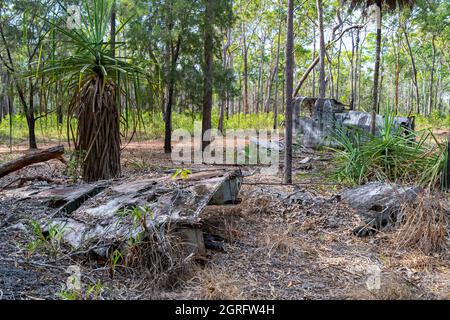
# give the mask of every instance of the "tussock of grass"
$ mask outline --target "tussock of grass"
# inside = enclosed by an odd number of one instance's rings
[[[418,249],[427,254],[435,252],[444,252],[447,248],[448,216],[449,215],[448,200],[445,195],[435,192],[425,191],[417,197],[416,201],[412,203],[404,203],[401,208],[400,216],[403,223],[394,236],[393,241],[400,247],[406,247]]]
[[[448,154],[447,142],[438,142],[430,130],[426,130],[405,134],[393,126],[393,116],[388,114],[385,118],[385,123],[378,136],[374,136],[357,128],[337,128],[333,139],[338,143],[337,154],[337,169],[334,176],[338,181],[359,184],[375,180],[417,184],[421,186],[434,187],[440,183],[444,188],[444,175]],[[429,142],[430,138],[434,143]]]
[[[226,273],[224,270],[220,270],[218,267],[211,267],[203,270],[195,277],[190,280],[186,285],[189,289],[189,291],[202,299],[211,300],[224,300],[245,299],[244,289],[245,283],[240,279],[231,274]]]

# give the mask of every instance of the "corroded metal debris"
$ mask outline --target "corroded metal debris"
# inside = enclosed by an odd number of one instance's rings
[[[36,217],[46,231],[53,225],[60,231],[62,241],[76,250],[93,250],[102,256],[108,255],[111,247],[127,241],[140,239],[153,230],[161,230],[161,227],[170,225],[179,231],[190,244],[193,251],[204,251],[202,234],[198,229],[203,209],[209,204],[219,204],[236,203],[242,180],[241,170],[216,170],[193,173],[186,179],[173,179],[171,175],[156,178],[144,176],[134,180],[126,179],[68,186],[33,186],[0,192],[0,198],[16,198],[20,201],[30,202]],[[41,212],[40,216],[36,212]]]
[[[297,97],[294,102],[293,115],[293,128],[295,134],[302,134],[301,143],[307,147],[314,147],[326,145],[335,145],[330,137],[335,131],[335,127],[353,128],[357,128],[370,133],[371,121],[371,114],[368,112],[362,112],[350,110],[343,104],[334,99],[323,99],[307,97]],[[393,117],[393,123],[394,127],[401,128],[406,132],[414,130],[414,117]],[[385,123],[385,118],[381,115],[376,115],[376,135],[380,135],[380,128],[384,127]]]
[[[398,216],[402,202],[410,202],[414,201],[421,190],[419,187],[406,187],[391,183],[373,182],[353,188],[345,190],[341,193],[342,199],[355,209],[360,216],[364,220],[365,224],[355,229],[354,234],[362,237],[371,235],[393,223],[402,220]]]

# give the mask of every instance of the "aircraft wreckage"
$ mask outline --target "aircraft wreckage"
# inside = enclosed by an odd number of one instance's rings
[[[333,146],[333,141],[328,138],[334,134],[336,127],[353,128],[358,128],[369,133],[370,129],[371,115],[369,112],[364,112],[349,110],[347,106],[334,99],[323,99],[308,97],[298,97],[294,100],[293,117],[293,131],[295,135],[302,135],[300,141],[302,145],[313,148],[319,146]],[[406,132],[413,131],[415,126],[413,117],[393,117],[393,123],[394,127],[401,128]],[[385,120],[384,116],[376,115],[376,135],[380,135],[380,128],[384,127]]]
[[[91,251],[101,257],[108,258],[114,249],[130,240],[136,240],[148,231],[163,226],[169,226],[181,236],[191,253],[203,253],[205,249],[203,234],[200,228],[201,214],[207,205],[235,204],[237,200],[243,178],[240,170],[222,170],[218,170],[195,172],[189,175],[188,179],[174,179],[170,173],[162,177],[142,177],[134,180],[124,179],[66,186],[50,185],[32,185],[22,188],[0,191],[0,200],[5,201],[20,201],[20,207],[42,226],[45,233],[55,225],[61,233],[61,241],[78,251]],[[140,209],[138,216],[132,213]]]

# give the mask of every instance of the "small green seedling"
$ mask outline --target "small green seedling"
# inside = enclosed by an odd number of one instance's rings
[[[188,179],[190,174],[192,174],[192,171],[188,169],[184,168],[182,169],[178,168],[174,174],[172,175],[172,179],[176,179],[180,176],[182,180],[186,180]]]

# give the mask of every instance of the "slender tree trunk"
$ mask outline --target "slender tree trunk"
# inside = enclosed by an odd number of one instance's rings
[[[277,53],[275,71],[275,83],[274,104],[274,123],[273,127],[275,131],[277,129],[278,115],[278,100],[279,80],[279,74],[280,54],[280,44],[282,23],[282,19],[280,18],[278,30],[277,47]]]
[[[435,68],[436,54],[435,40],[435,36],[433,33],[432,38],[432,65],[430,73],[429,93],[428,108],[428,114],[431,115],[433,108],[433,101],[434,96],[433,95],[434,75]]]
[[[286,56],[286,91],[285,126],[285,151],[284,168],[283,183],[288,184],[292,183],[292,130],[293,122],[292,124],[293,95],[293,80],[294,58],[294,46],[293,23],[294,7],[293,0],[288,0],[288,24],[287,33]]]
[[[399,105],[399,86],[400,66],[400,41],[399,37],[397,42],[396,57],[395,75],[394,88],[394,102],[395,114],[397,115],[399,111],[398,109]]]
[[[204,36],[204,83],[203,106],[202,133],[202,137],[204,137],[206,132],[211,129],[211,116],[213,97],[213,51],[214,47],[213,30],[213,23],[212,23],[214,11],[213,2],[206,0],[205,3],[205,12],[204,21],[205,25]],[[203,141],[202,147],[203,151],[209,144],[209,141]]]
[[[336,86],[336,93],[335,95],[336,99],[340,100],[340,68],[341,60],[342,42],[342,38],[339,43],[339,47],[337,59],[337,67]]]
[[[351,39],[352,48],[351,53],[351,61],[350,80],[350,97],[351,95],[350,102],[350,109],[353,110],[354,110],[354,101],[355,89],[354,87],[355,83],[354,79],[355,69],[355,46],[354,33],[352,30]]]
[[[261,42],[261,52],[259,68],[258,75],[258,81],[257,96],[256,109],[256,113],[259,113],[261,105],[263,100],[262,77],[264,59],[265,43],[265,34],[262,41]]]
[[[111,40],[110,47],[112,57],[115,57],[116,37],[116,0],[113,0],[112,6],[111,8],[110,27],[110,42]]]
[[[29,95],[28,110],[26,111],[26,115],[29,132],[29,148],[32,149],[37,149],[37,145],[35,131],[35,125],[34,104],[34,94],[35,88],[33,82],[31,78],[28,80],[29,84]]]
[[[326,95],[325,69],[325,51],[326,49],[325,45],[324,28],[323,19],[322,0],[316,0],[317,11],[318,15],[319,29],[319,43],[320,47],[319,58],[319,97],[323,99]]]
[[[316,72],[315,67],[313,67],[312,72],[312,96],[315,97],[316,97]],[[316,58],[316,40],[317,42],[316,35],[316,28],[314,24],[313,27],[313,64]]]
[[[226,110],[227,116],[228,118],[228,89],[226,88],[222,88],[221,91],[220,113],[219,115],[218,130],[223,133],[223,127],[225,112],[225,108]],[[228,29],[225,34],[225,38],[228,40],[223,44],[222,53],[222,66],[225,70],[228,66],[228,61],[227,57],[228,49],[231,44],[231,31],[232,30]]]
[[[244,22],[243,25],[243,52],[244,72],[243,76],[244,86],[244,102],[243,100],[244,106],[244,113],[245,115],[249,113],[249,109],[248,88],[248,49],[246,35],[246,26]]]
[[[266,85],[267,94],[266,95],[266,100],[264,108],[264,112],[269,114],[270,110],[271,96],[272,88],[274,80],[275,72],[275,65],[271,70],[269,76],[269,78]]]
[[[170,43],[166,43],[165,65],[166,63],[165,71],[166,85],[163,103],[165,103],[163,115],[164,120],[165,124],[165,137],[164,150],[166,154],[170,154],[172,151],[171,141],[172,127],[172,106],[173,102],[174,82],[173,75],[171,71],[171,62],[172,46]]]
[[[359,75],[358,68],[359,64],[360,36],[360,30],[359,27],[356,31],[355,48],[355,57],[354,78],[354,83],[353,88],[354,90],[352,100],[353,101],[352,105],[352,109],[355,110],[356,109],[357,101],[358,83]]]
[[[447,185],[447,189],[450,189],[450,130],[449,128],[447,139],[447,148],[448,152],[447,157],[447,182],[446,180]]]
[[[167,90],[167,103],[165,113],[165,139],[164,150],[166,154],[170,154],[172,151],[171,141],[172,129],[172,107],[173,103],[174,87],[174,82],[173,80],[169,80],[169,82]]]
[[[413,73],[413,82],[415,90],[415,94],[417,107],[417,114],[420,114],[420,98],[418,84],[417,74],[417,70],[413,53],[411,47],[408,35],[405,28],[404,32],[406,44],[407,44],[408,50],[410,56],[412,69]],[[409,112],[409,116],[412,112],[412,107]]]
[[[377,29],[376,40],[376,53],[375,57],[374,78],[373,91],[372,104],[372,108],[371,113],[372,111],[371,124],[371,132],[374,136],[376,128],[376,113],[378,104],[379,86],[380,67],[381,53],[381,37],[382,39],[381,31],[382,11],[381,4],[381,0],[376,0]]]

